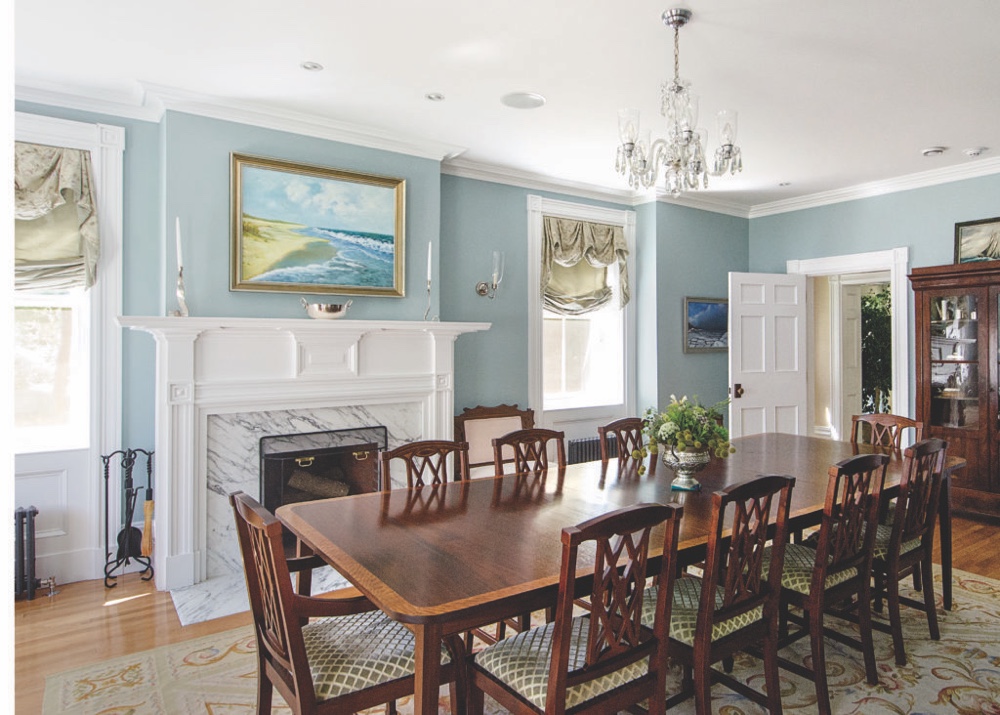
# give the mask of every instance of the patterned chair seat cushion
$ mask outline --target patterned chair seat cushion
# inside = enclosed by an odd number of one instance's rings
[[[484,649],[474,656],[476,664],[515,691],[541,710],[545,709],[552,652],[552,635],[556,624],[552,623],[510,637]],[[641,677],[648,672],[648,659],[643,659],[595,680],[585,682],[567,689],[565,706],[567,710]],[[589,633],[589,616],[577,617],[572,620],[569,671],[582,667],[585,663],[587,638]]]
[[[891,537],[892,527],[892,523],[887,524],[879,524],[877,527],[873,555],[874,559],[883,561],[887,560],[889,553],[889,544]],[[919,538],[902,543],[900,550],[900,554],[905,554],[920,547],[923,540]]]
[[[378,610],[358,614],[318,619],[307,624],[303,630],[306,651],[317,697],[322,700],[340,696],[411,675],[415,670],[414,655],[415,641],[412,632]],[[442,647],[442,664],[450,663],[450,657],[446,649]]]
[[[701,595],[702,580],[696,577],[685,576],[675,581],[671,614],[670,637],[687,645],[693,646]],[[763,608],[759,606],[740,615],[713,624],[712,639],[714,641],[752,624],[762,618]],[[655,612],[657,589],[653,587],[645,590],[642,618],[644,624],[652,627]],[[723,601],[724,589],[717,587],[715,602],[716,608],[721,608]]]
[[[786,543],[782,577],[782,587],[804,594],[808,594],[811,586],[813,570],[815,565],[816,553],[815,549],[802,544]],[[857,568],[849,568],[827,576],[825,580],[825,590],[856,577],[858,573]],[[770,564],[770,547],[766,547],[764,554],[762,568],[765,574]]]

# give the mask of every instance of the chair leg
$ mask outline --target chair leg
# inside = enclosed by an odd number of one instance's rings
[[[873,610],[877,613],[882,613],[882,603],[884,595],[885,583],[885,577],[881,571],[873,571],[874,585],[874,601]]]
[[[887,583],[887,602],[892,636],[895,653],[895,660],[896,664],[901,666],[906,665],[907,661],[905,653],[905,648],[902,635],[900,610],[901,606],[899,599],[899,582],[890,576]]]
[[[878,684],[878,679],[871,622],[871,595],[866,583],[862,588],[858,601],[858,617],[860,628],[860,637],[865,665],[867,683],[874,686]]]
[[[913,589],[918,592],[922,591],[921,590],[921,574],[916,568],[913,572],[912,577]]]
[[[386,715],[397,715],[396,700],[391,700],[385,704]]]
[[[817,707],[820,715],[831,715],[831,709],[828,689],[823,630],[823,609],[814,605],[808,614],[809,620],[810,641],[813,664],[813,670],[817,700]],[[770,683],[767,689],[770,696]]]
[[[483,690],[474,683],[474,676],[469,678],[467,693],[467,707],[468,715],[483,715],[484,710],[485,694]]]
[[[927,614],[929,630],[931,639],[936,641],[940,639],[940,634],[934,597],[930,556],[928,555],[922,560],[920,569],[923,573],[924,587],[923,589],[925,608]],[[914,575],[918,572],[915,568]]]
[[[775,620],[768,630],[763,643],[764,650],[763,657],[766,693],[768,705],[767,706],[769,715],[782,715],[782,708],[779,669],[777,658],[778,644],[777,624]]]
[[[701,649],[695,647],[693,657],[693,677],[696,715],[712,715],[711,698],[711,663],[709,659],[709,653],[707,648]]]
[[[272,708],[273,684],[266,675],[263,663],[258,663],[258,670],[257,697],[257,715],[270,715]]]

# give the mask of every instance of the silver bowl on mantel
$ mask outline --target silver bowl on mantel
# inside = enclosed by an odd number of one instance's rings
[[[315,319],[338,319],[344,316],[352,303],[351,299],[342,304],[324,303],[309,303],[305,298],[301,298],[301,302],[309,317]]]

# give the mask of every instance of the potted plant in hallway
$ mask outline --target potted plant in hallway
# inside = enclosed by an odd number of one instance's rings
[[[671,402],[664,411],[658,411],[654,408],[648,408],[644,416],[645,429],[652,452],[662,451],[664,463],[677,475],[671,484],[671,489],[688,491],[701,489],[693,475],[707,465],[712,456],[724,458],[735,450],[729,440],[728,430],[723,426],[722,419],[728,400],[721,401],[709,407],[700,404],[696,396],[691,401],[685,396],[679,399],[671,394]]]

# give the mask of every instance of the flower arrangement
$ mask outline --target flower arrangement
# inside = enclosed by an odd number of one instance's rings
[[[729,404],[727,399],[708,407],[700,405],[696,395],[692,401],[685,396],[679,399],[671,394],[671,402],[664,411],[658,412],[655,408],[649,407],[644,416],[645,425],[644,430],[649,439],[650,449],[654,453],[661,444],[676,452],[709,452],[715,456],[723,458],[735,451],[729,441],[728,431],[721,423],[724,409]]]

